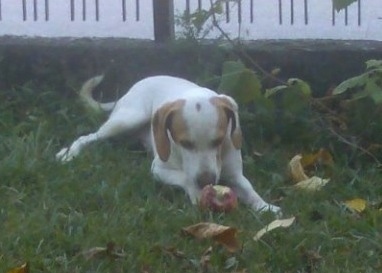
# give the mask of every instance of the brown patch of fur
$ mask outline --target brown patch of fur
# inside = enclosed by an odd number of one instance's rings
[[[169,129],[172,137],[175,142],[178,143],[182,140],[187,139],[188,133],[188,129],[185,122],[182,111],[175,111],[172,116],[171,120],[171,124],[169,125]]]
[[[238,114],[234,106],[229,99],[221,96],[220,96],[210,98],[211,103],[217,107],[219,116],[218,121],[218,132],[223,129],[225,133],[226,132],[228,125],[229,120],[231,120],[231,140],[233,145],[236,149],[240,149],[242,144],[242,135],[239,123]]]
[[[167,130],[173,128],[174,116],[178,120],[180,119],[180,113],[185,103],[185,100],[178,100],[173,102],[165,104],[155,112],[152,122],[153,132],[156,149],[159,156],[162,161],[167,161],[170,155],[170,141],[167,134]],[[178,125],[174,127],[176,127],[177,132],[180,131],[179,124],[181,122],[177,121],[176,122]],[[171,131],[172,135],[173,137],[173,133]]]

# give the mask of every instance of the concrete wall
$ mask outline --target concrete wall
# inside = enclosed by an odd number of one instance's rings
[[[86,79],[95,75],[103,73],[107,76],[102,88],[105,93],[111,93],[122,92],[134,82],[149,75],[166,74],[184,77],[212,87],[216,84],[213,77],[221,74],[222,63],[226,60],[236,58],[232,50],[212,44],[199,45],[190,43],[182,43],[160,44],[149,41],[118,39],[24,39],[8,37],[2,37],[0,41],[0,90],[26,84],[37,90],[47,87],[55,91],[69,94],[73,94]],[[277,67],[282,69],[281,78],[297,77],[306,80],[311,84],[317,94],[322,94],[329,88],[345,79],[358,74],[364,70],[364,62],[369,59],[382,59],[382,42],[316,41],[275,41],[257,41],[247,45],[246,50],[255,61],[268,70]]]

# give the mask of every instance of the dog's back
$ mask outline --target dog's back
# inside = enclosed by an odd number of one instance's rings
[[[153,110],[157,109],[166,102],[178,99],[194,97],[206,98],[207,99],[217,94],[208,88],[204,88],[190,81],[180,78],[168,76],[154,76],[146,78],[137,82],[127,91],[125,95],[118,100],[105,103],[97,101],[92,97],[92,92],[103,79],[103,76],[96,76],[85,82],[80,91],[80,97],[87,105],[96,110],[110,111],[114,111],[122,107],[127,108],[131,107],[137,109],[142,109],[145,113],[150,112],[153,116]]]
[[[166,102],[185,98],[189,99],[191,97],[204,97],[207,99],[217,94],[215,92],[207,88],[203,88],[196,84],[187,80],[169,76],[152,76],[154,77],[149,77],[142,80],[133,85],[129,90],[117,103],[116,107],[122,106],[125,107],[133,103],[135,108],[137,104],[146,110],[153,109],[157,109]]]

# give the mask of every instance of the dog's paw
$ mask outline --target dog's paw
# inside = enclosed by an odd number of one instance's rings
[[[266,204],[266,205],[259,209],[258,212],[263,213],[267,212],[271,212],[275,214],[277,217],[281,217],[282,216],[282,212],[280,207],[270,204]]]
[[[56,155],[56,160],[63,162],[67,162],[72,160],[76,155],[76,154],[72,152],[69,148],[62,148]]]

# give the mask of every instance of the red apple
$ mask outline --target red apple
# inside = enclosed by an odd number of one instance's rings
[[[229,212],[237,207],[237,197],[234,191],[230,188],[225,186],[219,185],[206,185],[202,190],[200,199],[199,204],[202,209],[206,209],[210,210],[214,212]]]

